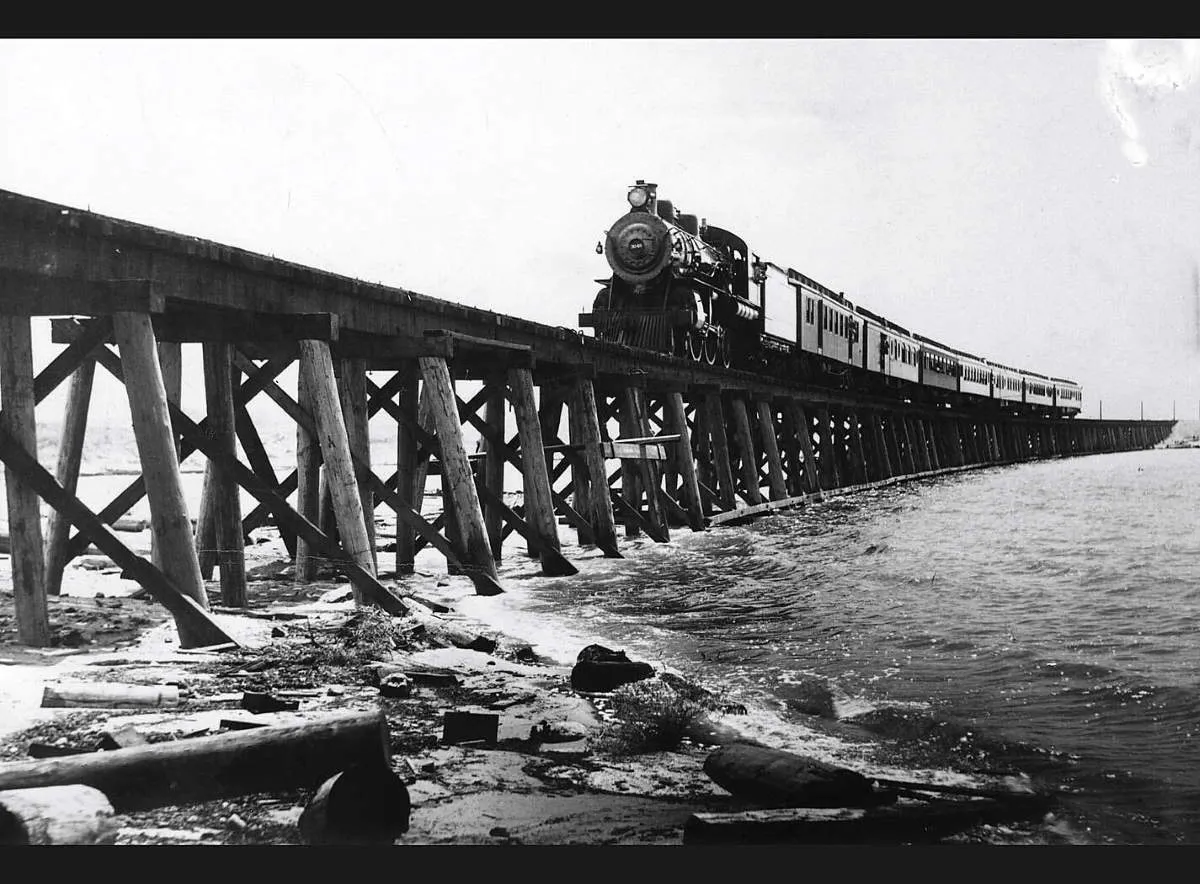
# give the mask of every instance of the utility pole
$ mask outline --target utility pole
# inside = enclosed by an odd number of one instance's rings
[[[1140,402],[1140,420],[1144,422],[1144,402]]]
[[[1103,420],[1103,404],[1102,400],[1099,400],[1099,420]]]

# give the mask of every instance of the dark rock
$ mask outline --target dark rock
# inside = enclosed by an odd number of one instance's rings
[[[835,718],[833,693],[827,684],[817,679],[804,679],[800,682],[779,685],[777,692],[791,710],[804,714],[828,718]]]
[[[581,651],[571,674],[571,686],[573,690],[594,693],[610,692],[623,685],[653,677],[656,673],[649,663],[630,661],[624,651],[615,651],[599,645],[589,645]]]
[[[445,712],[444,718],[442,742],[449,744],[479,741],[495,744],[498,734],[499,715],[491,713],[455,712]]]
[[[519,662],[531,664],[539,662],[539,658],[530,646],[525,645],[517,648],[514,653],[515,660]]]
[[[505,838],[509,837],[509,833],[506,828],[497,826],[492,828],[488,834],[493,837]]]
[[[283,700],[266,693],[252,692],[246,691],[243,695],[241,707],[254,714],[285,711],[296,711],[299,707],[299,700]]]
[[[380,846],[393,844],[398,837],[408,831],[411,811],[411,801],[406,784],[390,770],[363,766],[354,766],[326,780],[303,811],[297,824],[304,841],[312,845],[361,846]]]
[[[583,648],[577,657],[577,662],[631,662],[624,651],[616,651],[597,644],[593,644]]]

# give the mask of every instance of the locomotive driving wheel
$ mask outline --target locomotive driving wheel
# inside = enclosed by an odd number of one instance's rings
[[[730,336],[727,334],[720,338],[720,360],[723,367],[728,369],[731,365],[732,359]]]
[[[703,338],[700,335],[694,328],[689,328],[685,334],[685,346],[687,354],[693,362],[701,362],[704,358],[705,347]]]

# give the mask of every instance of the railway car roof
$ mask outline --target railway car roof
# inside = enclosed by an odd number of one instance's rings
[[[924,336],[917,333],[912,333],[913,338],[927,344],[938,348],[948,353],[951,353],[956,355],[961,351],[956,351],[951,347]]]
[[[836,300],[843,301],[845,298],[824,285],[797,271],[792,268],[787,268],[789,279],[797,279],[819,293]]]

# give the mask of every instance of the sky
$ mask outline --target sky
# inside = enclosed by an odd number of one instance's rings
[[[1200,41],[1158,40],[466,40],[0,41],[0,188],[274,256],[321,269],[558,326],[574,327],[609,270],[595,244],[626,209],[625,188],[638,178],[654,181],[676,207],[741,234],[758,255],[806,274],[909,329],[986,358],[1081,383],[1086,417],[1133,418],[1200,418]],[[44,322],[35,328],[35,360],[44,365],[56,352]],[[185,356],[192,400],[203,410],[197,353]]]

